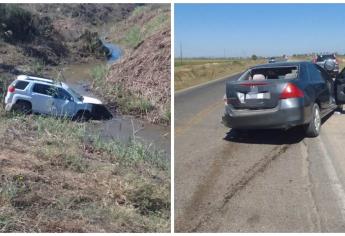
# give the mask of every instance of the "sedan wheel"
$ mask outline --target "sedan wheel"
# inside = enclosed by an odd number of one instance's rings
[[[307,126],[306,131],[306,135],[309,137],[316,137],[319,135],[321,127],[321,121],[320,110],[318,104],[314,104],[313,107],[313,116],[310,123]]]
[[[314,122],[315,130],[317,130],[319,132],[321,124],[321,121],[319,109],[315,109],[314,118]]]

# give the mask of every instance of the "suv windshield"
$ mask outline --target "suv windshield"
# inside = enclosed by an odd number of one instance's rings
[[[298,76],[298,67],[296,66],[287,66],[283,67],[276,67],[258,68],[254,68],[249,70],[242,75],[239,79],[240,80],[261,80],[282,79],[296,79]]]
[[[81,101],[83,101],[83,99],[84,99],[82,95],[81,95],[77,92],[71,88],[69,87],[65,89],[74,97]]]

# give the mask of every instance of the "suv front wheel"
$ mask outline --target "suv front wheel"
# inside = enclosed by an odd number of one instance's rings
[[[74,121],[83,122],[85,122],[91,119],[91,117],[92,117],[90,112],[88,111],[84,111],[84,110],[82,111],[78,111],[76,115],[73,118]]]

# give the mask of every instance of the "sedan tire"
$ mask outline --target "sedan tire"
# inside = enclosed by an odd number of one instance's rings
[[[309,137],[316,137],[319,135],[321,127],[321,118],[319,105],[315,103],[313,106],[312,115],[313,113],[312,118],[310,122],[306,127],[306,135]]]

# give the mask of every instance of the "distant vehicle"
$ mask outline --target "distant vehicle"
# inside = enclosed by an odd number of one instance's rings
[[[276,62],[276,58],[275,57],[271,57],[268,59],[268,63],[275,63]]]
[[[313,60],[313,62],[317,64],[322,67],[324,67],[325,63],[327,60],[331,60],[334,61],[335,65],[335,68],[332,70],[327,72],[333,77],[336,77],[338,75],[339,71],[339,64],[335,54],[324,54],[322,55],[317,55]]]
[[[273,63],[287,61],[288,59],[289,58],[285,55],[281,56],[283,57],[271,57],[268,59],[268,63]]]
[[[321,119],[328,114],[338,108],[342,108],[342,106],[345,102],[345,69],[341,72],[334,82],[324,68],[310,62],[283,62],[281,63],[267,64],[256,66],[251,68],[241,75],[239,79],[235,81],[228,81],[226,85],[226,94],[224,95],[225,107],[225,113],[222,120],[225,126],[236,129],[258,129],[262,128],[275,129],[288,129],[295,126],[301,126],[305,128],[307,136],[314,137],[318,136],[321,128]],[[327,68],[332,69],[332,63],[327,61]]]
[[[80,95],[66,84],[62,82],[58,82],[48,79],[24,75],[19,75],[16,80],[13,81],[8,88],[5,100],[5,107],[6,111],[18,111],[26,114],[33,113],[37,113],[61,117],[68,117],[77,120],[85,121],[94,118],[100,118],[98,117],[103,111],[103,118],[110,118],[111,114],[104,112],[104,108],[101,101],[95,98]]]

